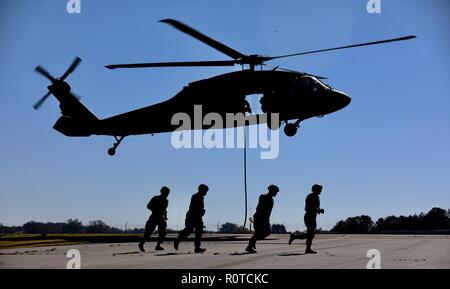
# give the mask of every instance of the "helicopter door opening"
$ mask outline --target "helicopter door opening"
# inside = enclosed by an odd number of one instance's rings
[[[263,96],[263,94],[249,94],[251,95],[246,95],[245,99],[247,102],[250,108],[251,112],[251,114],[262,114],[263,112],[261,108],[261,102],[260,104],[261,99]]]

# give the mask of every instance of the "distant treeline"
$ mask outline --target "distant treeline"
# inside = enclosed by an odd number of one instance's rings
[[[340,221],[332,228],[330,232],[339,233],[378,233],[401,232],[435,232],[440,230],[444,232],[450,232],[450,209],[446,210],[439,208],[432,208],[429,212],[406,216],[390,216],[378,219],[375,223],[372,221],[371,217],[364,215],[349,218]]]
[[[83,225],[82,222],[77,219],[70,219],[63,223],[61,222],[57,223],[49,222],[45,223],[41,222],[30,221],[20,226],[10,226],[12,227],[3,226],[0,222],[0,234],[12,234],[16,233],[35,234],[125,234],[143,234],[145,230],[144,228],[127,229],[126,231],[118,228],[109,226],[101,220],[90,221],[88,225]],[[239,233],[244,232],[248,233],[250,232],[247,228],[245,229],[238,225],[233,223],[228,222],[221,225],[219,231],[221,233]],[[281,224],[273,224],[271,227],[272,233],[277,234],[287,233],[285,226]],[[177,231],[167,228],[168,233],[173,233]]]
[[[21,233],[32,234],[121,234],[125,233],[132,234],[142,234],[146,229],[127,229],[126,231],[118,228],[108,226],[107,224],[100,220],[90,221],[87,225],[83,225],[82,222],[77,219],[70,219],[63,223],[56,223],[50,222],[44,223],[40,222],[30,221],[20,226],[15,226],[7,227],[0,224],[0,233],[5,234]]]
[[[222,233],[242,233],[242,232],[246,233],[250,233],[250,230],[246,228],[242,228],[242,226],[240,226],[234,223],[227,222],[223,224],[222,224],[217,232]],[[283,234],[287,233],[286,227],[282,224],[272,224],[271,226],[271,230],[273,234]]]
[[[446,210],[439,208],[433,208],[429,212],[406,216],[390,216],[379,219],[374,223],[370,216],[363,215],[349,218],[340,221],[332,228],[330,232],[337,233],[384,233],[407,232],[435,232],[437,231],[450,232],[450,209]],[[137,228],[124,230],[114,227],[109,226],[101,220],[91,221],[85,226],[77,219],[70,219],[63,223],[56,223],[50,222],[46,223],[30,221],[20,226],[3,226],[0,222],[0,234],[12,234],[16,233],[37,234],[137,234],[142,234],[146,230],[143,228]],[[227,222],[221,225],[218,231],[221,233],[230,233],[249,232],[248,228],[244,230],[237,224]],[[271,228],[274,234],[280,233],[281,235],[288,232],[283,224],[273,224]],[[169,234],[176,231],[168,229]]]

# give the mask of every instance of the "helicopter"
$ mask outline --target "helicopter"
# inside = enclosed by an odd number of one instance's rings
[[[222,116],[231,113],[251,113],[250,107],[245,97],[256,94],[262,95],[260,102],[262,112],[268,116],[267,123],[269,129],[278,129],[284,124],[284,133],[291,138],[296,134],[301,122],[312,117],[322,117],[347,107],[352,99],[343,92],[334,89],[324,82],[325,77],[278,67],[267,69],[262,69],[269,66],[265,62],[277,59],[356,47],[366,46],[412,39],[417,36],[408,36],[371,42],[276,56],[266,56],[255,54],[244,54],[215,40],[179,21],[172,19],[159,20],[232,58],[227,60],[209,61],[165,62],[105,65],[109,69],[121,69],[160,67],[182,67],[241,66],[242,70],[223,74],[192,82],[185,86],[174,96],[166,101],[103,119],[99,119],[79,101],[79,97],[72,92],[70,86],[65,80],[80,65],[81,59],[76,57],[63,75],[58,78],[53,77],[47,70],[40,66],[35,67],[35,71],[50,80],[48,91],[33,107],[37,110],[51,94],[60,102],[61,115],[52,128],[67,136],[74,137],[87,137],[93,135],[106,135],[114,137],[115,142],[108,152],[110,156],[115,155],[117,148],[125,137],[133,135],[154,134],[174,131],[179,127],[171,123],[172,115],[181,112],[194,116],[194,106],[201,105],[204,113],[216,113]],[[272,114],[278,114],[278,121],[274,125],[269,119]],[[233,124],[224,128],[250,125],[245,122],[241,124]],[[212,126],[204,125],[192,129],[207,129]]]

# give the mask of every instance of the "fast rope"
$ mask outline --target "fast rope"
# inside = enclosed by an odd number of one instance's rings
[[[247,204],[248,200],[247,193],[247,152],[246,135],[246,131],[245,126],[243,126],[244,142],[244,185],[245,203],[245,210],[244,223],[242,229],[242,231],[244,231],[246,226],[247,216],[247,209],[248,205]]]

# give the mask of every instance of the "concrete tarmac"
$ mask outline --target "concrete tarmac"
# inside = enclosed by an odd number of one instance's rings
[[[146,253],[140,253],[136,243],[90,244],[0,250],[0,269],[11,268],[65,268],[69,260],[66,256],[66,252],[71,249],[77,249],[80,253],[81,268],[123,268],[127,269],[138,268],[173,269],[177,268],[192,269],[279,269],[324,268],[347,268],[364,269],[371,258],[366,257],[368,250],[377,249],[380,253],[381,268],[443,268],[450,269],[450,236],[396,235],[338,235],[325,234],[316,236],[312,248],[317,251],[317,255],[304,255],[305,245],[304,240],[295,240],[291,246],[288,245],[289,235],[272,235],[266,240],[257,242],[257,254],[244,254],[248,241],[249,235],[236,235],[232,241],[206,241],[214,235],[205,235],[206,240],[201,245],[208,250],[202,254],[193,254],[193,241],[182,242],[178,251],[174,250],[172,242],[163,243],[164,251],[154,251],[155,242],[145,243]]]

